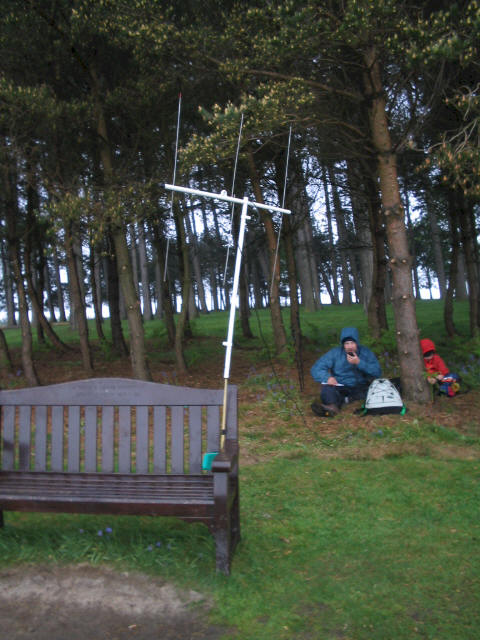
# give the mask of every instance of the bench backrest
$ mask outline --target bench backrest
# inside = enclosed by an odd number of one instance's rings
[[[0,427],[0,460],[2,470],[75,472],[168,473],[201,473],[202,455],[208,451],[218,451],[224,390],[209,390],[175,386],[122,378],[93,378],[84,380],[17,390],[0,391],[1,422]],[[227,438],[237,439],[237,388],[231,384],[228,388],[227,411]]]

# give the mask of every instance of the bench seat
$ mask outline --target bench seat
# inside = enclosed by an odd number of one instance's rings
[[[202,454],[219,450],[221,409],[224,398],[224,390],[204,390],[117,378],[99,378],[28,389],[0,392],[0,526],[4,526],[3,511],[50,512],[129,515],[173,516],[189,522],[203,522],[215,537],[217,570],[229,574],[232,553],[240,537],[238,473],[237,406],[236,387],[230,387],[228,394],[228,429],[224,449],[214,459],[209,471],[202,470]]]

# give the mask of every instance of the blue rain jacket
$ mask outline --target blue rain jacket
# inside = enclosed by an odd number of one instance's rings
[[[340,346],[333,348],[316,361],[311,369],[311,374],[315,381],[325,384],[330,376],[335,377],[338,383],[351,387],[368,384],[374,378],[381,377],[381,368],[375,354],[367,347],[360,344],[358,330],[354,327],[348,327],[341,329]],[[353,365],[348,363],[342,342],[347,338],[352,338],[357,344],[358,348],[357,353],[359,357],[360,361],[358,365]]]

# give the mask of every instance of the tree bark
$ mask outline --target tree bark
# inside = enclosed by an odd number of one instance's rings
[[[326,211],[330,258],[332,273],[332,285],[327,286],[327,290],[329,290],[332,304],[338,305],[339,303],[338,278],[337,280],[338,273],[337,256],[333,234],[332,215],[330,201],[330,196],[328,187],[327,170],[324,166],[322,172],[322,177],[324,190]],[[325,272],[323,272],[324,282],[325,280]]]
[[[169,345],[173,347],[175,344],[175,334],[176,332],[174,318],[174,310],[172,304],[172,299],[170,295],[170,285],[168,277],[168,272],[165,273],[165,253],[163,248],[157,221],[151,221],[151,230],[153,239],[153,243],[156,251],[160,274],[160,287],[158,291],[159,298],[163,311],[165,327],[166,327]]]
[[[59,322],[66,322],[67,320],[65,309],[64,295],[63,288],[61,280],[60,272],[60,268],[58,256],[58,250],[54,245],[53,249],[54,269],[56,286],[57,288],[57,304],[59,311],[60,315]]]
[[[142,288],[143,310],[143,316],[145,321],[150,321],[152,318],[152,311],[149,276],[147,253],[146,244],[146,239],[144,221],[140,220],[137,224],[138,232],[138,248],[140,267],[140,276]]]
[[[449,192],[449,212],[450,230],[451,248],[450,267],[444,305],[444,321],[447,334],[450,337],[454,337],[457,333],[454,322],[453,303],[457,279],[459,249],[458,224],[456,209],[453,199],[453,191]]]
[[[474,238],[471,236],[474,231],[471,227],[470,222],[469,204],[460,190],[457,190],[456,193],[459,217],[460,231],[466,266],[469,289],[468,293],[469,305],[470,333],[473,338],[479,334],[479,283],[475,260],[473,245]]]
[[[0,345],[1,365],[6,369],[8,373],[13,373],[14,368],[13,363],[4,332],[0,328]]]
[[[281,313],[281,309],[279,297],[280,273],[280,267],[279,260],[275,260],[276,248],[277,244],[274,227],[271,214],[262,212],[260,215],[266,231],[269,261],[269,274],[271,278],[270,295],[270,309],[275,347],[277,355],[286,349],[287,341],[286,334]],[[253,189],[256,200],[259,204],[264,204],[260,182],[252,150],[250,148],[248,154],[248,162]]]
[[[446,290],[446,281],[443,256],[438,219],[435,211],[431,202],[427,202],[427,212],[431,234],[432,245],[434,254],[435,266],[437,276],[440,295],[440,299],[444,299]]]
[[[90,281],[94,311],[96,329],[98,337],[101,342],[107,342],[103,331],[102,305],[100,291],[100,276],[99,265],[100,257],[94,243],[90,240],[89,253],[89,259]]]
[[[375,181],[371,180],[367,183],[370,194],[370,200],[369,213],[373,242],[373,259],[372,292],[367,312],[369,330],[374,338],[380,338],[382,333],[388,329],[388,324],[386,312],[385,293],[387,272],[386,268],[384,216],[381,210],[381,205]]]
[[[7,318],[7,327],[13,327],[17,325],[15,314],[14,287],[14,279],[5,243],[1,243],[2,272],[4,277],[4,288],[6,304]]]
[[[411,273],[412,261],[409,252],[404,213],[400,195],[395,154],[393,150],[388,126],[385,99],[381,76],[381,71],[376,49],[373,45],[364,52],[364,59],[366,70],[364,76],[366,98],[369,102],[369,117],[372,140],[378,157],[378,171],[382,203],[386,221],[386,230],[390,253],[390,262],[393,280],[393,303],[400,370],[405,399],[418,402],[428,402],[430,398],[430,390],[423,374],[424,370],[423,358],[420,348]]]
[[[116,258],[113,246],[113,239],[109,230],[106,236],[108,247],[107,257],[105,261],[107,278],[107,294],[109,311],[112,345],[114,352],[121,356],[126,356],[129,352],[124,336],[121,322],[120,301],[120,288],[118,276],[118,271]]]
[[[74,236],[72,230],[72,223],[66,220],[65,229],[65,246],[70,279],[70,289],[75,310],[83,365],[85,372],[90,376],[93,372],[93,362],[88,337],[88,324],[86,316],[86,311],[84,299],[81,288],[78,270],[78,262],[75,255],[74,248]]]
[[[140,304],[133,277],[132,266],[129,256],[126,233],[123,222],[119,221],[111,227],[113,243],[116,255],[119,280],[125,304],[130,334],[130,356],[134,378],[151,381],[151,377],[146,354],[144,332]],[[112,155],[105,116],[100,97],[100,83],[95,69],[91,66],[90,73],[92,84],[92,93],[94,101],[97,132],[100,146],[100,153],[106,187],[111,187],[113,183],[114,172]]]
[[[185,227],[178,205],[174,199],[174,215],[178,241],[179,261],[181,274],[182,292],[182,304],[176,327],[174,348],[175,352],[176,363],[179,373],[184,374],[187,372],[187,366],[183,350],[184,333],[188,319],[188,306],[190,290],[190,271],[188,249],[186,242]]]
[[[21,350],[23,371],[29,385],[36,386],[40,384],[33,358],[33,342],[31,328],[28,313],[28,305],[20,259],[19,242],[17,232],[16,221],[18,217],[18,209],[16,195],[16,179],[12,174],[11,167],[5,162],[3,170],[5,201],[5,211],[7,227],[7,235],[9,247],[10,262],[15,280],[18,300],[19,317],[22,339],[22,346]]]
[[[341,204],[336,177],[333,169],[330,166],[328,170],[332,190],[333,204],[338,236],[338,248],[340,253],[342,292],[342,305],[349,306],[352,302],[351,295],[351,291],[348,262],[348,239],[347,228],[345,218],[345,212]]]

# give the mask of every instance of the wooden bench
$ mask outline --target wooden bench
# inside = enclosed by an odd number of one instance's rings
[[[188,388],[120,378],[97,378],[25,389],[0,391],[1,422],[0,427],[0,526],[3,526],[3,511],[23,511],[174,516],[189,522],[204,522],[216,539],[216,569],[229,575],[232,553],[240,537],[238,473],[237,410],[237,388],[231,385],[228,390],[225,448],[214,460],[210,472],[201,471],[204,452],[218,451],[224,391]]]

